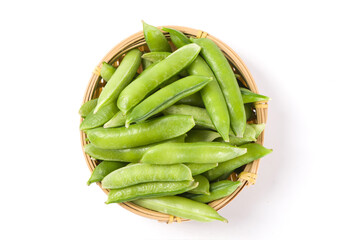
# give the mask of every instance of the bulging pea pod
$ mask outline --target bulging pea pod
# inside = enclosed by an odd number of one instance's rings
[[[166,38],[161,31],[157,28],[142,21],[143,25],[143,31],[146,42],[151,52],[171,52],[171,48]]]
[[[120,127],[125,125],[126,117],[121,111],[118,111],[110,120],[105,123],[103,127],[106,128]]]
[[[84,149],[85,153],[86,153],[92,157],[99,160],[110,161],[129,162],[138,163],[144,153],[150,148],[158,144],[169,142],[184,142],[185,137],[186,135],[185,134],[178,137],[160,142],[140,147],[124,149],[102,149],[97,147],[91,143],[86,145],[85,145]]]
[[[201,89],[213,79],[201,76],[190,76],[179,80],[161,89],[145,99],[133,109],[129,115],[127,115],[125,126],[129,126],[133,121],[138,123],[143,121],[155,114],[160,112],[175,103],[180,99],[184,97],[188,96]]]
[[[105,176],[114,171],[118,169],[127,165],[127,163],[121,162],[104,161],[95,167],[95,168],[92,173],[90,178],[87,183],[87,185],[91,185],[89,184],[96,182],[101,182]]]
[[[159,85],[178,73],[185,68],[196,58],[199,53],[201,49],[198,45],[194,44],[190,44],[183,47],[174,52],[169,56],[155,65],[151,68],[145,71],[125,88],[120,94],[117,104],[120,110],[125,114],[143,100],[152,90],[156,89]]]
[[[191,42],[187,36],[181,32],[175,29],[169,28],[162,28],[163,31],[169,32],[170,36],[171,39],[173,43],[176,47],[176,48],[180,48],[186,45],[191,43]]]
[[[145,53],[142,57],[142,58],[147,60],[154,64],[155,64],[163,60],[171,54],[170,52],[152,52],[148,53]],[[179,74],[179,75],[184,77],[188,75],[188,74],[185,68],[184,70],[180,71]]]
[[[204,105],[203,101],[199,92],[197,92],[178,101],[177,104],[182,104],[194,106],[203,108],[204,106]]]
[[[118,189],[142,183],[149,182],[160,181],[164,182],[171,181],[188,181],[193,180],[190,169],[186,166],[182,164],[164,165],[158,165],[138,163],[128,166],[124,167],[114,171],[106,176],[102,181],[102,187],[108,189]]]
[[[187,133],[186,142],[211,142],[215,140],[216,139],[221,138],[221,135],[218,133],[214,131],[208,130],[203,130],[193,129],[195,130],[191,130]]]
[[[208,195],[210,194],[209,187],[210,189],[210,185],[209,182],[207,178],[201,175],[197,175],[193,177],[195,182],[199,183],[198,184],[198,186],[192,189],[187,191],[187,192],[195,194],[203,194]]]
[[[231,194],[237,189],[240,184],[239,180],[235,182],[227,180],[222,180],[224,181],[215,182],[210,184],[210,194],[193,195],[189,198],[198,202],[205,203],[211,202],[227,196]]]
[[[240,88],[241,90],[242,97],[244,105],[246,103],[250,103],[260,101],[266,101],[270,100],[270,98],[266,96],[255,93],[245,88]]]
[[[93,99],[86,102],[80,107],[79,112],[80,116],[84,118],[88,116],[91,112],[92,113],[97,103],[97,98],[95,99]]]
[[[191,116],[181,115],[170,115],[157,118],[141,123],[132,125],[127,128],[123,127],[117,128],[98,128],[87,130],[87,136],[92,144],[93,144],[99,148],[108,149],[121,149],[142,146],[162,141],[180,136],[184,134],[196,125],[195,124],[194,120]]]
[[[243,155],[222,163],[220,163],[217,167],[210,170],[204,173],[203,175],[208,178],[209,181],[213,181],[217,179],[223,175],[235,170],[235,169],[247,164],[253,161],[263,157],[272,152],[272,150],[266,148],[259,144],[255,143],[249,143],[241,146],[242,148],[246,148],[248,152]]]
[[[256,132],[252,125],[247,124],[246,127],[245,131],[242,138],[241,138],[235,136],[231,136],[230,134],[230,139],[229,143],[232,145],[239,146],[244,144],[247,143],[256,141]],[[223,139],[219,138],[214,141],[223,142]]]
[[[186,166],[190,168],[191,171],[193,176],[195,176],[205,172],[218,166],[218,163],[185,163]]]
[[[105,62],[103,62],[103,64],[101,68],[100,73],[101,77],[107,82],[111,79],[111,76],[115,73],[116,69],[115,67]]]
[[[166,143],[157,145],[151,148],[145,152],[140,161],[140,162],[144,163],[157,164],[165,164],[188,163],[217,163],[226,161],[237,157],[242,155],[246,153],[246,148],[239,148],[225,143],[213,142],[197,142],[195,143]]]
[[[206,204],[200,203],[183,197],[175,196],[167,196],[163,197],[143,199],[139,199],[132,202],[138,205],[148,209],[175,216],[198,221],[203,222],[210,222],[216,220],[224,222],[229,222],[225,218],[219,215],[213,208]]]
[[[198,183],[194,181],[175,181],[173,182],[151,182],[143,183],[123,188],[119,189],[114,189],[110,190],[106,204],[113,203],[118,203],[127,201],[131,201],[142,198],[148,198],[165,196],[174,195],[180,194],[195,188],[198,186]]]
[[[103,89],[99,96],[97,105],[94,110],[95,113],[110,102],[115,102],[120,93],[131,81],[135,75],[141,63],[141,57],[142,53],[137,49],[132,49],[127,53],[116,70],[112,75],[108,82]]]
[[[85,130],[91,129],[102,126],[103,125],[113,117],[119,110],[114,102],[110,102],[110,103],[101,108],[98,112],[94,113],[95,112],[92,112],[84,119],[80,125],[80,130],[84,131]]]

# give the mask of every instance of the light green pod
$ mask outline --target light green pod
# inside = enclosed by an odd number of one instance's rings
[[[255,131],[255,138],[258,138],[263,131],[264,131],[266,124],[264,123],[260,124],[250,124],[250,125]]]
[[[204,107],[204,105],[203,101],[199,92],[197,92],[178,101],[177,104],[182,104],[194,106],[199,107]]]
[[[188,163],[217,163],[226,161],[237,157],[242,155],[246,153],[246,149],[242,148],[235,147],[225,143],[213,142],[197,142],[195,143],[166,143],[157,145],[147,150],[140,161],[144,163],[159,164],[165,164]]]
[[[153,63],[146,59],[142,59],[142,63],[143,69],[144,70],[148,69],[152,64],[153,66]]]
[[[185,35],[181,32],[175,29],[169,28],[163,28],[162,30],[170,33],[170,37],[174,45],[178,48],[184,47],[183,46],[191,43],[191,42],[186,35]]]
[[[237,189],[240,184],[239,180],[235,182],[227,180],[222,180],[224,181],[215,182],[210,184],[210,194],[207,194],[195,195],[189,198],[198,202],[207,203],[227,196],[231,194]]]
[[[178,143],[184,142],[185,137],[186,135],[185,134],[178,137],[160,142],[140,147],[124,149],[102,149],[95,146],[92,143],[85,145],[84,149],[85,153],[86,153],[92,157],[99,160],[111,161],[130,162],[139,162],[143,154],[150,148],[158,144],[160,144],[168,142],[180,142]]]
[[[201,48],[195,44],[190,44],[174,52],[168,57],[155,65],[151,68],[145,71],[125,88],[120,94],[117,104],[120,110],[125,114],[134,107],[140,102],[154,89],[155,89],[162,83],[170,78],[175,75],[190,64],[197,56],[199,53]]]
[[[263,157],[272,152],[272,150],[266,148],[259,144],[253,143],[250,143],[240,146],[247,149],[247,153],[243,155],[225,162],[219,164],[217,167],[210,170],[204,173],[203,175],[208,178],[209,181],[213,181],[217,179],[224,174],[228,173],[236,169],[253,161]]]
[[[146,53],[142,55],[142,58],[147,60],[153,63],[157,63],[163,60],[171,54],[171,52],[148,52],[150,53]]]
[[[203,194],[208,195],[210,194],[209,187],[210,189],[210,185],[209,182],[207,178],[201,175],[198,175],[194,176],[194,181],[197,182],[198,182],[198,186],[195,188],[191,190],[188,190],[187,192],[195,194]]]
[[[97,128],[86,131],[89,139],[95,146],[105,149],[118,149],[138,147],[162,141],[180,136],[188,132],[191,128],[195,126],[195,122],[191,116],[181,115],[169,115],[150,120],[146,122],[132,125],[128,128],[123,127],[117,128]]]
[[[118,189],[138,184],[147,182],[162,181],[180,181],[193,180],[190,169],[186,166],[182,164],[164,165],[157,165],[138,163],[128,166],[124,167],[114,171],[106,176],[102,181],[102,187],[108,189]]]
[[[228,142],[232,145],[239,146],[244,144],[247,143],[256,141],[256,132],[255,130],[251,125],[247,124],[246,127],[243,137],[241,138],[234,136],[230,136],[230,141]],[[223,142],[223,139],[219,138],[214,141]]]
[[[166,108],[170,106],[182,98],[190,95],[202,88],[212,80],[211,78],[200,76],[190,76],[179,80],[161,89],[148,97],[133,109],[126,119],[126,126],[133,122],[141,122],[145,120],[151,116],[160,112]]]
[[[89,185],[92,183],[97,182],[101,182],[104,177],[115,170],[116,170],[128,164],[126,163],[120,162],[104,161],[95,167],[95,168],[92,173],[90,178],[87,183]]]
[[[97,97],[96,99],[93,99],[86,102],[80,107],[79,112],[80,116],[84,118],[90,114],[91,113],[92,113],[97,103],[97,99],[98,101]]]
[[[111,76],[115,73],[116,69],[115,67],[105,62],[103,62],[103,64],[101,68],[100,73],[101,77],[107,82],[111,79]]]
[[[180,194],[195,188],[198,186],[198,183],[194,181],[178,181],[174,182],[151,182],[143,183],[119,189],[114,189],[110,190],[106,203],[117,203],[134,200],[142,198],[148,198],[165,196],[174,195]]]
[[[115,72],[111,77],[107,84],[106,84],[99,97],[97,105],[94,110],[95,113],[101,108],[107,104],[116,100],[120,93],[130,82],[133,78],[136,72],[140,65],[141,61],[141,57],[142,53],[137,49],[131,49],[125,56],[118,67]]]
[[[242,97],[244,105],[246,103],[250,103],[260,101],[266,101],[270,100],[270,98],[266,96],[254,93],[251,91],[245,88],[240,88],[241,90]]]
[[[199,130],[195,129],[190,131],[189,131],[186,138],[186,142],[211,142],[218,138],[221,138],[221,136],[219,133],[209,130]]]
[[[126,117],[121,111],[118,111],[110,120],[105,123],[103,127],[106,128],[120,127],[125,125]]]
[[[210,222],[216,220],[227,222],[227,220],[221,216],[212,208],[209,205],[201,203],[185,198],[177,196],[164,196],[166,197],[151,198],[145,199],[141,199],[133,201],[135,204],[152,210],[171,215],[184,218],[186,219],[190,219],[202,222]]]
[[[86,130],[91,129],[102,126],[105,123],[115,115],[119,110],[114,102],[110,102],[110,103],[101,108],[97,113],[92,112],[84,119],[80,125],[80,130]]]
[[[205,172],[218,166],[218,163],[186,163],[183,165],[185,165],[190,168],[191,171],[193,176],[195,176]]]
[[[142,21],[143,25],[143,30],[145,39],[150,51],[155,52],[171,52],[171,48],[166,38],[161,31],[157,28]]]

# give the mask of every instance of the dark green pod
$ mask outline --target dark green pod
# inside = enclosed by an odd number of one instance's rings
[[[101,182],[105,176],[114,171],[118,169],[127,165],[127,163],[120,162],[104,161],[97,165],[92,173],[90,178],[87,183],[89,185],[92,183],[97,182]]]
[[[103,125],[113,117],[119,110],[114,102],[111,102],[105,106],[100,109],[97,113],[91,112],[83,121],[80,125],[80,130],[86,130],[91,129],[102,126]]]

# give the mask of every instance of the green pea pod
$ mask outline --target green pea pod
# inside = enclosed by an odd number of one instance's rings
[[[127,165],[127,163],[117,162],[108,161],[104,161],[97,165],[92,173],[90,178],[87,183],[89,185],[92,183],[97,182],[101,182],[104,177],[115,170],[116,170]]]
[[[192,189],[193,190],[188,190],[187,192],[195,194],[203,194],[208,195],[210,194],[209,189],[210,185],[208,179],[205,177],[201,175],[198,175],[194,176],[194,181],[199,183],[197,187]]]
[[[153,63],[157,63],[163,60],[171,54],[170,52],[148,52],[150,53],[146,53],[142,55],[142,58],[147,60]]]
[[[104,124],[104,128],[107,128],[120,127],[125,125],[126,117],[121,111],[118,111],[111,119]]]
[[[186,138],[186,142],[211,142],[215,140],[216,139],[221,137],[219,133],[213,131],[207,130],[192,130],[190,131],[189,131]]]
[[[106,176],[102,181],[102,187],[108,189],[117,189],[126,187],[138,184],[147,182],[162,181],[180,181],[193,180],[190,169],[186,166],[182,164],[164,165],[156,165],[148,164],[139,163],[127,166],[114,171]]]
[[[202,222],[208,222],[216,220],[227,222],[227,220],[218,214],[213,208],[206,204],[201,203],[185,198],[177,196],[166,196],[164,197],[143,199],[132,201],[137,205],[156,211],[167,214],[171,214],[171,215],[194,220]]]
[[[250,125],[255,131],[255,138],[258,138],[263,131],[264,131],[266,124],[264,123],[262,124],[250,124]]]
[[[102,149],[97,147],[93,144],[92,143],[85,145],[84,150],[87,154],[96,159],[101,160],[109,161],[132,162],[139,162],[139,161],[144,153],[151,147],[156,145],[168,142],[184,142],[185,137],[185,133],[184,135],[158,143],[156,143],[140,147],[124,149]]]
[[[97,103],[97,99],[98,101],[97,97],[96,99],[93,99],[86,102],[80,107],[79,112],[80,116],[84,118],[90,114],[91,113],[92,113]]]
[[[143,25],[143,30],[145,39],[150,51],[155,52],[171,52],[171,48],[166,38],[161,31],[157,28],[142,21]]]
[[[193,176],[198,175],[205,172],[218,166],[218,163],[185,163],[186,166],[190,168],[191,171]]]
[[[115,67],[105,62],[103,62],[103,64],[101,68],[100,73],[101,77],[107,82],[111,79],[111,76],[115,73],[116,69]]]
[[[176,47],[176,48],[180,48],[184,46],[185,45],[190,44],[191,42],[188,37],[181,32],[177,30],[170,28],[162,28],[163,31],[169,32],[171,40]]]
[[[140,161],[144,163],[159,164],[165,164],[188,163],[214,163],[223,162],[237,157],[242,155],[246,153],[246,149],[242,148],[235,147],[225,143],[213,142],[198,142],[194,143],[166,143],[157,145],[151,148],[145,152]]]
[[[246,103],[248,104],[244,104],[245,113],[246,115],[246,119],[249,120],[255,117],[255,115],[253,109],[253,104],[251,103]]]
[[[184,134],[194,127],[195,123],[191,116],[179,115],[169,115],[150,120],[139,124],[132,125],[128,128],[123,127],[117,128],[96,128],[87,131],[87,135],[92,144],[100,148],[107,149],[118,149],[129,148],[147,145],[158,142],[177,137]]]
[[[125,126],[129,126],[133,122],[141,122],[153,115],[160,112],[166,108],[170,106],[182,98],[190,95],[202,88],[212,80],[211,78],[200,76],[190,76],[179,80],[171,84],[156,92],[147,98],[134,108],[131,112],[127,117]]]
[[[144,70],[148,69],[152,64],[153,66],[153,63],[146,59],[142,59],[142,65]]]
[[[97,105],[94,110],[95,113],[101,108],[107,104],[116,100],[120,93],[130,82],[133,78],[136,72],[140,65],[141,61],[141,52],[137,49],[131,49],[125,56],[118,67],[115,72],[111,77],[107,84],[106,84],[99,97]]]
[[[246,103],[250,103],[260,101],[266,101],[270,100],[270,98],[266,96],[254,93],[251,91],[245,88],[240,88],[241,90],[242,97],[244,105]]]
[[[178,101],[177,104],[184,104],[194,106],[200,107],[204,107],[204,105],[203,101],[199,92],[197,92]]]
[[[259,144],[255,143],[247,143],[249,144],[242,145],[242,147],[247,149],[247,153],[243,155],[225,162],[221,163],[219,163],[218,167],[212,169],[204,173],[203,175],[208,178],[209,182],[215,180],[224,174],[228,173],[236,169],[253,161],[263,157],[272,152],[272,150],[266,148]]]
[[[230,141],[228,142],[232,145],[239,146],[244,144],[247,143],[256,141],[256,132],[254,128],[251,125],[247,124],[246,127],[243,137],[241,138],[234,136],[230,136]],[[217,139],[214,141],[222,142],[224,141],[220,138],[218,139]]]
[[[210,184],[210,194],[206,195],[206,194],[192,196],[191,199],[196,201],[198,202],[207,203],[227,196],[231,194],[237,189],[240,184],[239,180],[235,182],[227,180],[222,180],[224,181],[215,182]]]
[[[80,130],[86,130],[91,129],[102,126],[105,123],[111,119],[119,110],[116,105],[115,103],[111,102],[110,103],[101,108],[97,113],[91,112],[83,121],[80,125]]]
[[[177,181],[175,182],[149,182],[135,185],[120,189],[114,189],[110,190],[106,203],[117,203],[134,200],[142,198],[148,198],[166,196],[179,194],[190,190],[195,188],[199,184],[194,181]]]
[[[155,65],[151,68],[145,71],[125,88],[120,94],[119,98],[117,103],[120,110],[125,114],[134,107],[146,97],[148,93],[155,89],[162,83],[170,78],[175,75],[190,64],[197,56],[199,53],[201,48],[195,44],[189,44],[174,52],[168,57]]]
[[[201,53],[204,58],[209,65],[216,77],[220,86],[226,101],[228,107],[230,118],[230,123],[233,130],[238,137],[242,137],[245,130],[246,122],[246,116],[243,102],[240,89],[236,79],[233,71],[229,63],[222,52],[220,48],[211,40],[207,38],[201,38],[199,39],[191,39],[191,41],[198,44],[202,48]]]

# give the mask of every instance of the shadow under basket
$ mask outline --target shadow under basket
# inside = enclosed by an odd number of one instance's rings
[[[119,65],[125,53],[132,49],[137,48],[145,52],[149,51],[146,44],[143,32],[141,31],[127,38],[114,47],[100,62],[95,68],[91,77],[84,96],[83,103],[98,97],[106,82],[100,76],[100,70],[102,62],[106,62],[116,67]],[[177,29],[189,37],[200,38],[208,38],[214,41],[223,52],[225,56],[229,61],[238,80],[239,85],[244,86],[253,92],[258,93],[257,87],[248,69],[240,58],[231,48],[215,37],[203,31],[186,27],[174,26],[167,26],[165,27]],[[209,205],[218,211],[224,207],[234,199],[246,185],[250,185],[255,183],[260,159],[246,165],[239,174],[234,172],[229,179],[235,181],[241,180],[241,185],[231,195],[209,203]],[[131,202],[124,202],[119,205],[132,212],[141,216],[167,223],[188,221],[190,220],[158,212],[141,207]],[[251,122],[254,123],[266,123],[267,117],[267,102],[256,102],[253,109],[255,114]],[[84,152],[84,146],[88,143],[86,139],[86,134],[81,131],[81,143],[87,165],[92,173],[99,161],[90,159],[92,158]],[[263,144],[264,138],[264,130],[259,137],[256,143]],[[109,190],[102,188],[101,183],[97,183],[102,190],[108,195]],[[168,33],[164,33],[173,49],[174,47],[170,40]],[[140,66],[139,72],[143,71]]]

